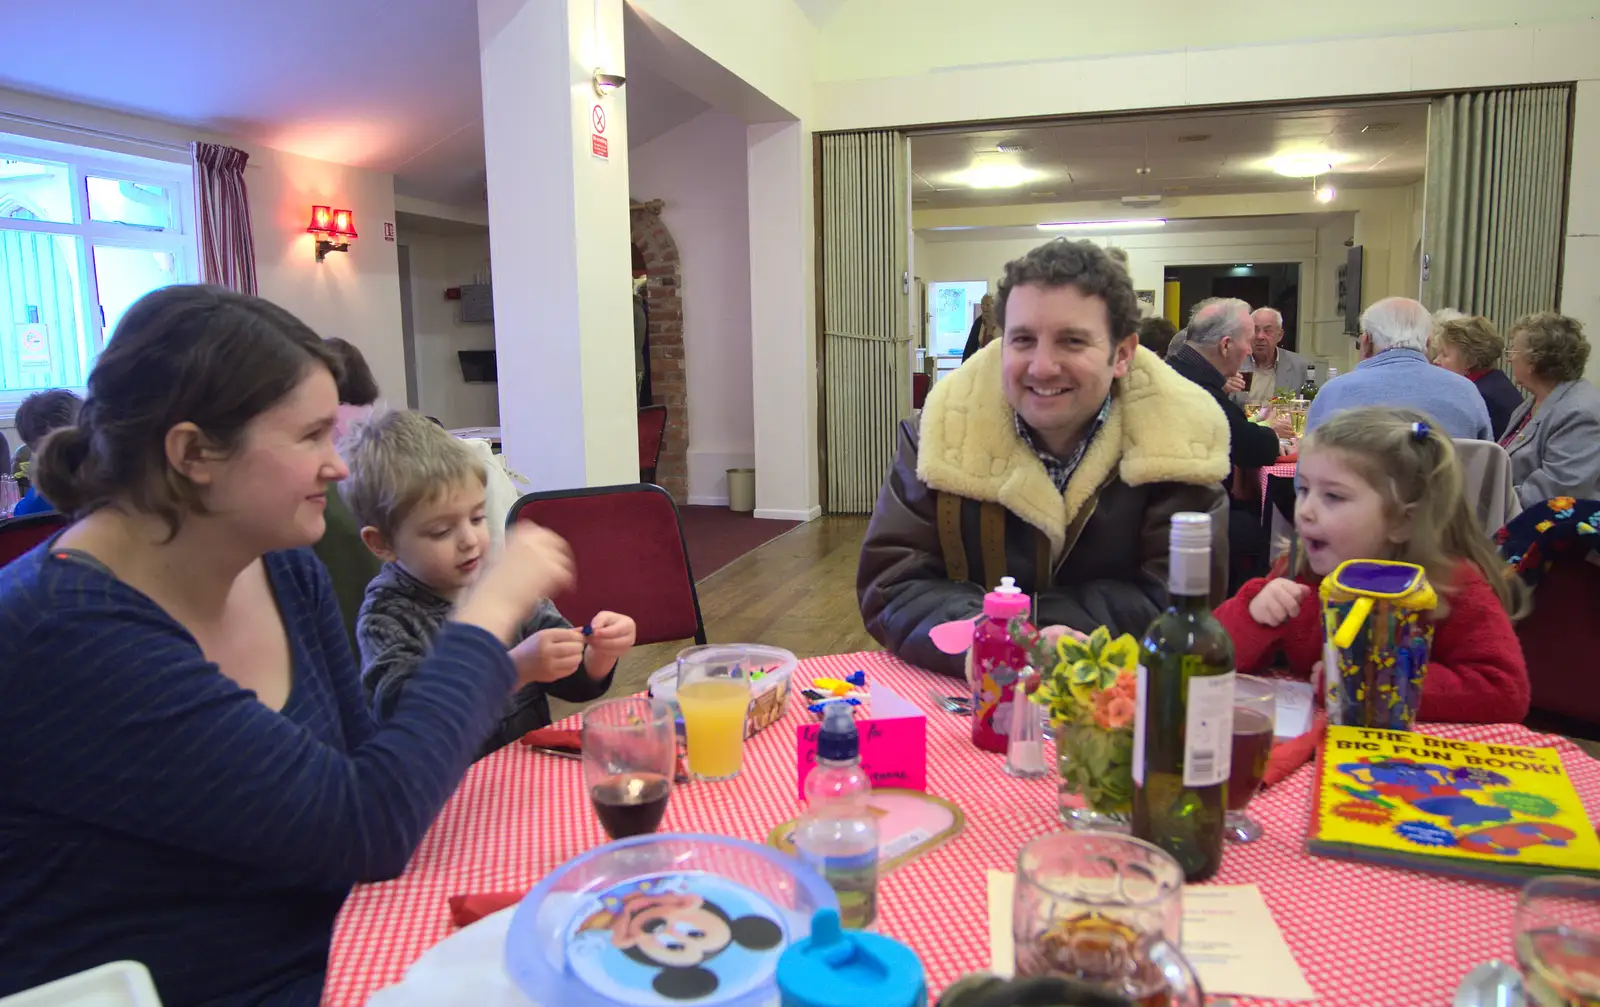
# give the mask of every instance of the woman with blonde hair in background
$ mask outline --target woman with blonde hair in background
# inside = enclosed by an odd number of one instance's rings
[[[1490,320],[1481,316],[1460,316],[1436,323],[1430,347],[1430,358],[1435,365],[1466,377],[1474,383],[1488,410],[1493,437],[1497,440],[1502,436],[1512,414],[1522,403],[1523,397],[1510,378],[1499,366],[1505,350],[1505,340]]]

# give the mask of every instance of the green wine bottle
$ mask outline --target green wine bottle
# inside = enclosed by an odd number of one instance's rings
[[[1210,610],[1211,516],[1203,513],[1179,513],[1173,516],[1170,533],[1169,606],[1151,625],[1142,639],[1134,731],[1132,833],[1172,854],[1192,883],[1210,878],[1220,867],[1223,849],[1227,782],[1230,774],[1235,677],[1233,644]]]

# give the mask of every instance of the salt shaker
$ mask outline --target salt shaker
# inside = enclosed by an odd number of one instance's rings
[[[1038,673],[1028,668],[1016,683],[1016,698],[1012,705],[1010,731],[1005,772],[1013,777],[1029,779],[1044,776],[1048,772],[1044,758],[1040,707],[1029,696],[1039,679]]]

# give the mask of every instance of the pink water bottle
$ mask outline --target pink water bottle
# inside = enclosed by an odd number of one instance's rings
[[[1015,617],[1022,616],[1026,626],[1030,607],[1029,597],[1016,587],[1012,577],[1002,577],[1000,585],[984,597],[984,619],[977,621],[968,658],[967,675],[973,694],[972,741],[979,749],[1003,754],[1007,751],[1012,704],[1018,675],[1029,662],[1025,651],[1012,640],[1007,624]]]

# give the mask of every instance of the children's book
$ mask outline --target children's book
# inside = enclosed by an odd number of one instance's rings
[[[1462,741],[1414,733],[1331,725],[1318,756],[1318,778],[1308,847],[1312,854],[1516,883],[1535,873],[1600,874],[1600,844],[1557,750]]]

